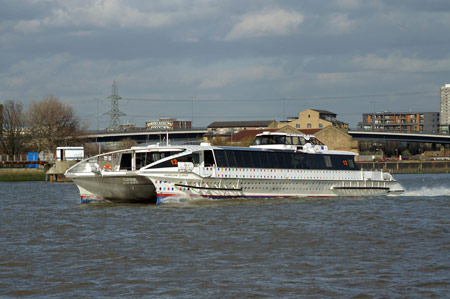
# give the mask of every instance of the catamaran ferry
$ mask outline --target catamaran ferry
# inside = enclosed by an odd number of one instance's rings
[[[358,168],[354,159],[356,153],[330,150],[313,136],[294,134],[264,132],[256,137],[254,144],[250,147],[235,147],[213,146],[209,144],[202,144],[198,146],[182,145],[178,146],[160,145],[141,146],[99,155],[83,160],[66,171],[66,177],[72,179],[78,187],[83,203],[95,200],[107,200],[117,202],[147,202],[159,204],[170,198],[209,198],[214,199],[249,198],[329,197],[338,196],[372,196],[404,192],[402,186],[388,173],[381,171],[366,171]]]

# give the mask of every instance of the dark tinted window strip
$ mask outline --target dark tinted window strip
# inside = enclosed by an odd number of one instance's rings
[[[256,168],[289,169],[306,169],[341,170],[358,170],[352,155],[332,155],[312,154],[287,152],[251,151],[229,150],[215,150],[215,154],[218,167],[239,168]]]

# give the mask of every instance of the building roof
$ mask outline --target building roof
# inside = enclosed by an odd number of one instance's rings
[[[256,121],[235,121],[215,122],[211,123],[208,127],[209,128],[221,128],[242,127],[267,127],[272,124],[275,120],[258,120]]]
[[[325,110],[311,109],[312,110],[320,113],[323,114],[333,115],[335,116],[338,114]]]
[[[345,125],[349,125],[346,123],[338,120],[334,120],[330,122],[334,123],[332,124]]]
[[[321,128],[318,128],[314,129],[299,129],[300,132],[307,135],[313,135],[322,130],[324,129]]]

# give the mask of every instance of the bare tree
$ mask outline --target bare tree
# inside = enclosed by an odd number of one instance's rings
[[[214,137],[211,141],[211,145],[218,146],[230,145],[229,144],[229,138],[223,137]]]
[[[28,120],[31,133],[35,145],[39,151],[45,150],[53,152],[55,151],[57,146],[63,146],[74,145],[80,142],[76,138],[80,137],[84,132],[85,128],[81,124],[80,120],[76,116],[73,108],[69,105],[61,102],[54,96],[50,96],[38,102],[33,102],[28,111]]]
[[[115,151],[116,150],[119,150],[131,148],[133,146],[137,146],[138,144],[138,142],[137,141],[130,138],[125,138],[121,140],[114,146]]]
[[[105,147],[99,144],[101,143],[96,143],[86,142],[83,144],[85,157],[91,157],[102,153],[105,151]]]
[[[28,135],[25,129],[25,124],[26,122],[25,115],[23,112],[23,107],[21,103],[13,100],[8,100],[4,102],[3,111],[3,134],[0,139],[0,145],[2,150],[5,154],[10,156],[14,155],[21,154],[25,151],[25,146],[28,139]]]

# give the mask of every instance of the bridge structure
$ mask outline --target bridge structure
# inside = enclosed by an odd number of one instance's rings
[[[164,130],[159,131],[155,130],[123,131],[92,131],[83,136],[94,142],[118,142],[126,138],[129,138],[135,140],[139,143],[158,143],[165,144],[168,137],[171,144],[188,143],[198,143],[202,141],[204,135],[208,132],[206,128],[192,128],[194,129]],[[449,144],[450,146],[450,135],[415,133],[388,132],[372,131],[365,131],[351,130],[347,133],[359,141],[375,141],[382,142],[386,141],[409,142],[440,144],[444,145]]]
[[[369,131],[363,131],[351,130],[347,133],[354,138],[360,141],[386,141],[409,142],[428,143],[445,145],[446,144],[450,144],[450,135],[436,134],[412,133],[391,132]]]

